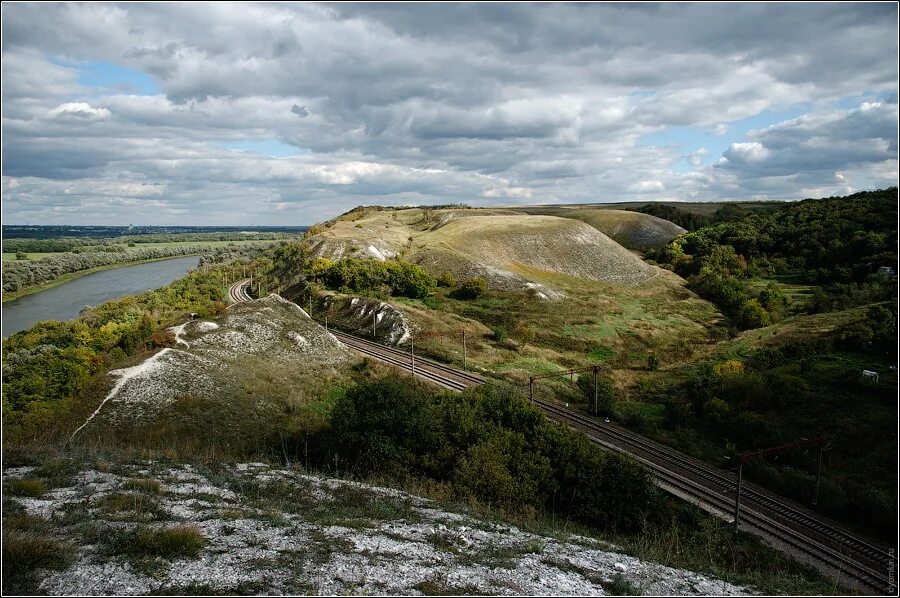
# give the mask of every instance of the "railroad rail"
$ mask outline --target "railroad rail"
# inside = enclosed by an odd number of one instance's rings
[[[753,484],[745,483],[741,493],[743,503],[741,530],[768,538],[775,546],[833,576],[846,585],[867,592],[895,594],[896,584],[889,574],[895,565],[894,552],[854,534],[806,509]],[[606,450],[629,455],[647,467],[663,489],[715,512],[727,520],[733,508],[737,481],[734,475],[612,424],[606,423],[549,402],[535,399],[534,403],[552,419],[585,433],[591,441]],[[432,360],[415,356],[415,375],[444,387],[460,391],[469,386],[484,384],[488,379]],[[332,330],[337,338],[358,352],[408,371],[412,370],[412,360],[409,352]]]
[[[742,530],[765,538],[777,548],[786,551],[847,585],[867,593],[896,595],[897,585],[892,573],[896,570],[895,552],[851,532],[807,509],[751,483],[745,483],[741,495],[744,505],[741,523]],[[535,399],[534,403],[550,418],[582,432],[594,443],[606,450],[628,455],[646,466],[661,488],[727,518],[733,506],[737,484],[736,476],[627,430],[546,401]],[[331,329],[332,334],[357,352],[414,373],[418,377],[446,388],[458,391],[488,382],[484,377],[424,357],[414,357],[408,352]],[[248,278],[229,288],[229,296],[236,302],[249,300],[246,289],[250,282]]]
[[[248,293],[248,289],[251,283],[251,279],[247,278],[236,282],[229,287],[228,292],[228,298],[233,303],[239,303],[251,300],[252,299]]]

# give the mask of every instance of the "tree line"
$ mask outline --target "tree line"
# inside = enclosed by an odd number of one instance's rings
[[[686,277],[690,288],[715,304],[741,329],[765,326],[779,318],[785,304],[776,287],[771,286],[762,291],[751,291],[749,279],[793,272],[799,273],[804,281],[823,286],[808,307],[811,312],[828,309],[830,296],[835,306],[847,306],[849,297],[857,304],[886,299],[896,295],[896,280],[878,273],[881,267],[897,268],[897,187],[818,200],[812,199],[788,204],[770,212],[748,214],[735,220],[704,227],[677,237],[667,247],[649,252],[648,257]]]

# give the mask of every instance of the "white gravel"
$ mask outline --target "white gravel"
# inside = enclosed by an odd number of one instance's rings
[[[134,595],[201,587],[223,595],[244,588],[260,594],[371,594],[418,595],[422,590],[505,595],[604,595],[617,575],[641,593],[653,595],[754,595],[754,590],[696,573],[641,560],[615,551],[615,547],[599,540],[575,536],[561,538],[530,533],[511,526],[481,521],[468,515],[447,511],[426,499],[395,490],[250,463],[224,467],[213,478],[190,466],[155,467],[149,463],[121,466],[115,473],[86,470],[75,477],[74,486],[54,490],[39,499],[16,499],[32,514],[48,517],[75,505],[90,505],[92,520],[108,526],[107,538],[136,524],[112,519],[95,506],[106,493],[127,491],[122,485],[134,478],[152,477],[162,483],[157,502],[172,521],[142,524],[161,528],[175,523],[192,525],[207,538],[206,547],[197,559],[176,559],[148,574],[134,568],[126,557],[112,555],[100,545],[79,545],[77,561],[65,571],[41,572],[39,591],[53,595]],[[273,504],[259,498],[272,483],[290,489],[299,508],[273,513]],[[378,500],[393,506],[395,515],[379,518],[391,509],[359,509]],[[78,541],[72,530],[55,519],[58,533]],[[28,476],[31,471],[23,468],[6,471],[5,478]],[[327,519],[315,513],[326,506]],[[245,514],[222,518],[224,512]]]

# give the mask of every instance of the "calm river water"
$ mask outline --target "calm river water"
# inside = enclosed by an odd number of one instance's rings
[[[93,273],[49,289],[2,304],[2,334],[4,338],[14,333],[28,328],[40,320],[69,320],[77,318],[84,306],[96,306],[112,299],[161,287],[185,275],[189,269],[197,266],[199,259],[196,255],[126,266]]]

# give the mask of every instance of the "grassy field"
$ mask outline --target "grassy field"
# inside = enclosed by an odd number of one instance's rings
[[[41,259],[41,258],[60,254],[60,252],[46,252],[42,253],[27,253],[27,259],[32,260]],[[8,253],[4,252],[2,255],[2,261],[13,261],[17,259],[16,254],[14,253]]]
[[[166,248],[186,246],[207,247],[224,247],[233,245],[237,246],[260,245],[272,244],[275,241],[269,240],[248,240],[246,241],[195,241],[173,242],[145,243],[137,243],[134,247],[130,247],[126,244],[114,244],[111,246],[121,247],[127,251],[133,251],[143,249]],[[60,254],[60,252],[47,252],[43,253],[27,253],[28,259],[33,260]],[[13,261],[17,259],[15,254],[4,252],[2,255],[2,261]]]

